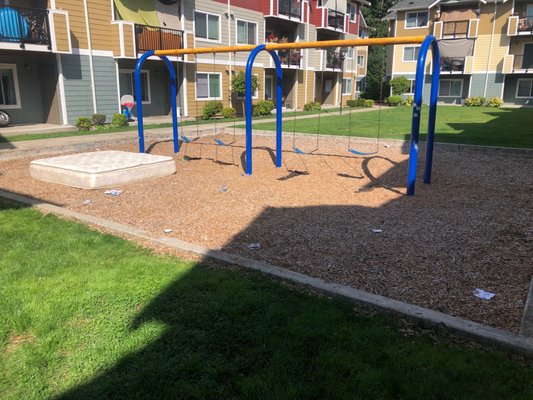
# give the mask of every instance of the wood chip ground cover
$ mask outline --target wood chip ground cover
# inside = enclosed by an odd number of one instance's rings
[[[531,259],[533,239],[532,209],[533,187],[533,160],[525,157],[494,156],[437,150],[434,160],[433,183],[428,186],[422,185],[423,154],[420,159],[417,191],[414,197],[405,196],[407,157],[405,146],[380,146],[378,154],[369,158],[356,157],[347,152],[347,138],[322,138],[318,150],[302,156],[295,154],[286,139],[283,168],[277,170],[273,164],[274,139],[267,137],[254,137],[253,176],[243,175],[244,139],[240,137],[229,147],[214,146],[212,137],[205,137],[185,146],[175,158],[178,172],[172,176],[113,187],[124,191],[119,197],[105,195],[103,190],[87,191],[34,180],[29,175],[30,158],[0,162],[0,189],[30,196],[74,210],[144,229],[158,236],[169,236],[278,265],[292,270],[518,333],[533,268]],[[162,142],[149,147],[152,154],[172,155],[172,142]],[[314,138],[298,138],[298,147],[308,153],[315,148]],[[489,302],[472,295],[477,287],[497,294]],[[114,149],[136,152],[136,145],[124,145]],[[365,144],[359,150],[368,152],[373,145]],[[250,248],[251,243],[261,243],[260,248]],[[220,137],[227,142],[232,142],[232,136]]]

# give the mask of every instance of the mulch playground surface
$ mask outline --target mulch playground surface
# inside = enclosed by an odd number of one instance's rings
[[[228,147],[214,146],[213,137],[203,137],[188,145],[176,156],[177,171],[176,175],[117,186],[124,192],[117,197],[104,194],[104,190],[82,190],[34,180],[29,175],[29,158],[0,162],[0,189],[33,197],[77,211],[143,229],[158,237],[165,235],[270,263],[305,274],[518,333],[533,269],[533,158],[498,156],[439,150],[435,152],[432,185],[422,185],[423,155],[419,161],[419,175],[415,197],[405,196],[407,160],[405,145],[379,145],[379,153],[369,157],[356,157],[348,152],[346,138],[321,138],[320,148],[311,154],[299,155],[292,152],[290,140],[286,138],[283,169],[275,169],[273,161],[274,138],[254,137],[253,176],[243,176],[244,137],[237,135],[237,141]],[[149,144],[151,154],[172,155],[172,142]],[[298,147],[308,153],[315,148],[315,138],[297,137]],[[490,300],[482,300],[472,294],[476,287],[497,294]],[[136,145],[122,145],[114,149],[136,152]],[[373,144],[360,145],[359,150],[371,151]],[[223,141],[232,142],[232,136],[222,136]]]

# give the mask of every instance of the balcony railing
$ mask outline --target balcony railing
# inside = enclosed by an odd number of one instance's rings
[[[345,14],[334,10],[328,9],[328,27],[333,28],[337,30],[343,30],[344,28],[344,24]]]
[[[282,65],[298,67],[298,69],[301,65],[301,61],[302,57],[300,50],[279,50],[278,52],[278,56]]]
[[[525,34],[530,33],[528,34],[533,34],[533,16],[527,16],[518,20],[518,34]]]
[[[301,19],[301,2],[296,0],[279,0],[278,5],[278,14],[286,16],[290,18]]]
[[[27,8],[6,6],[0,6],[0,42],[9,42],[20,43],[21,48],[25,48],[25,44],[35,44],[48,46],[48,49],[51,49],[51,43],[48,14],[48,10],[44,9]]]
[[[183,31],[159,27],[135,24],[135,33],[137,48],[137,54],[151,50],[160,50],[181,49],[183,46]]]
[[[529,72],[533,72],[533,55],[529,54],[524,55],[514,55],[513,71],[518,71],[516,70],[522,71],[527,73]]]
[[[446,73],[464,73],[465,59],[464,57],[462,58],[441,58],[440,61],[440,71]]]
[[[342,52],[338,51],[327,51],[326,54],[326,68],[333,69],[342,69],[342,64],[344,60],[344,55]]]
[[[467,36],[468,32],[469,22],[468,20],[462,20],[460,21],[447,21],[443,22],[442,32],[442,36],[449,38],[462,37]]]

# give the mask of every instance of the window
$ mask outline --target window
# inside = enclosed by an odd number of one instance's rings
[[[346,57],[349,59],[353,59],[354,55],[354,48],[352,47],[348,47],[346,54]]]
[[[365,91],[366,87],[365,80],[363,79],[361,80],[356,81],[356,92],[360,92]]]
[[[202,100],[209,100],[220,99],[221,95],[221,75],[218,73],[196,73],[196,95],[197,99]]]
[[[342,81],[342,95],[350,95],[352,91],[352,79],[350,78],[343,78]]]
[[[350,17],[350,22],[356,22],[357,11],[357,7],[356,5],[352,3],[348,3],[348,13]]]
[[[405,46],[403,50],[403,61],[406,62],[410,62],[417,61],[419,54],[420,50],[420,46]]]
[[[272,100],[273,96],[273,77],[270,75],[265,75],[265,83],[264,87],[265,93],[265,100]]]
[[[405,93],[407,94],[414,94],[415,86],[415,80],[413,79],[409,79],[410,85],[408,92]]]
[[[220,17],[217,15],[204,13],[204,12],[195,11],[195,37],[198,38],[216,41],[220,41]]]
[[[416,28],[427,27],[428,25],[428,12],[426,11],[419,11],[417,12],[407,12],[406,15],[406,20],[405,27],[408,28]]]
[[[119,76],[120,96],[127,95],[131,95],[136,99],[135,92],[135,74],[133,70],[119,70]],[[141,71],[141,86],[142,104],[151,104],[150,89],[150,79],[148,71]]]
[[[20,102],[20,98],[16,65],[14,64],[0,64],[0,107],[7,109],[13,109],[21,107]]]
[[[519,98],[533,98],[533,79],[518,79],[517,92],[516,97]]]
[[[237,20],[237,44],[257,44],[257,24],[252,22]]]
[[[462,88],[463,80],[441,80],[439,87],[439,97],[462,97]]]
[[[365,65],[365,56],[363,55],[357,55],[357,66],[360,67],[364,67]]]

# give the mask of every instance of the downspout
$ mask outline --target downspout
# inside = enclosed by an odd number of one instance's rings
[[[227,0],[227,13],[228,17],[227,21],[228,27],[228,45],[232,46],[231,41],[231,0]],[[232,72],[232,58],[233,56],[231,52],[228,52],[229,71],[230,89],[230,93],[231,91],[231,83],[233,79]],[[229,97],[229,106],[233,108],[233,92]],[[259,27],[259,24],[257,24],[257,27]]]
[[[486,69],[486,73],[484,87],[483,97],[486,97],[488,84],[488,80],[489,70],[492,53],[494,37],[495,29],[495,25],[497,17],[497,0],[495,0],[494,3],[494,14],[492,24],[491,38],[490,42],[488,55]]]
[[[305,52],[304,67],[305,74],[304,77],[304,106],[308,101],[308,83],[309,75],[308,77],[309,69],[309,52],[306,48]],[[307,10],[306,36],[305,36],[306,40],[309,40],[309,15],[310,11],[309,8],[310,6],[308,2],[302,2],[302,13],[304,13],[304,6]]]
[[[91,89],[93,101],[93,111],[95,115],[98,112],[97,107],[96,95],[95,82],[94,70],[92,45],[91,34],[89,19],[89,14],[87,0],[84,0],[84,8],[86,27],[87,40],[89,53],[89,63],[91,83]]]

